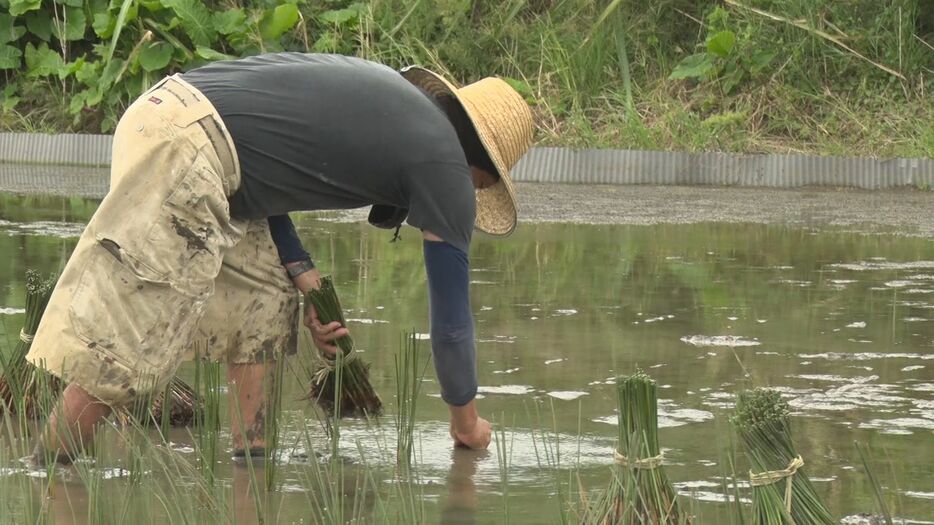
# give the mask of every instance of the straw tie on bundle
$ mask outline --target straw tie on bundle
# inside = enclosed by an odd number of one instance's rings
[[[34,339],[34,334],[30,334],[26,333],[22,328],[20,331],[19,337],[20,341],[21,341],[26,344],[31,344]]]
[[[349,366],[352,362],[356,360],[358,353],[355,346],[348,353],[344,354],[339,352],[333,359],[327,357],[322,354],[319,354],[318,360],[321,367],[318,371],[314,373],[313,380],[318,383],[325,380],[330,372],[334,372],[339,368],[343,368]]]
[[[637,469],[650,470],[656,469],[662,465],[664,457],[663,452],[653,457],[636,459],[635,461],[631,461],[628,457],[615,450],[614,453],[614,460],[616,464]]]
[[[792,437],[789,404],[783,400],[780,392],[769,389],[756,389],[738,392],[735,412],[731,420],[744,446],[750,465],[750,480],[753,508],[751,525],[833,525],[837,522],[823,503],[804,469],[804,461],[795,448]],[[785,480],[783,491],[780,483]]]
[[[585,516],[584,523],[598,523],[602,525],[642,525],[646,524],[687,525],[692,521],[690,515],[681,507],[676,490],[668,477],[664,465],[664,456],[659,444],[658,427],[658,400],[656,383],[641,370],[629,377],[617,377],[618,427],[618,440],[613,454],[615,466],[614,478],[609,487]]]
[[[767,471],[759,473],[754,473],[750,470],[750,484],[754,487],[767,485],[776,483],[782,480],[786,480],[785,498],[784,499],[787,511],[791,513],[792,506],[793,482],[793,476],[797,473],[798,469],[804,466],[804,462],[801,456],[799,455],[792,459],[787,468],[780,470]]]

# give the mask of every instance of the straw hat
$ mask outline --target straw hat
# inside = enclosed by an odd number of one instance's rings
[[[515,229],[517,221],[517,205],[514,187],[508,173],[530,147],[533,134],[533,123],[531,111],[523,97],[501,78],[489,77],[460,88],[440,76],[426,69],[412,66],[401,71],[406,79],[435,97],[453,97],[463,108],[499,175],[499,182],[476,192],[477,214],[475,227],[483,232],[494,235],[508,235]]]

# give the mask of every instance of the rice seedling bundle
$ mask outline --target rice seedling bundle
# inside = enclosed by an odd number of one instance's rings
[[[26,270],[26,295],[25,320],[16,345],[9,355],[0,354],[0,411],[11,413],[21,413],[31,418],[38,418],[48,413],[64,386],[59,378],[35,367],[25,359],[57,281],[55,276],[44,279],[35,270]],[[182,426],[190,424],[194,418],[194,408],[200,398],[187,383],[176,377],[171,382],[167,389],[153,398],[149,414],[136,414],[141,422],[163,423],[163,408],[168,405],[169,410],[165,415],[165,421],[174,426]],[[134,409],[127,407],[119,411],[118,417],[127,417]]]
[[[743,443],[752,469],[749,475],[753,498],[753,523],[757,525],[830,525],[836,523],[817,494],[803,469],[804,461],[793,445],[789,420],[789,407],[777,391],[768,389],[756,389],[738,393],[735,413],[731,420]]]
[[[323,357],[319,360],[319,368],[312,374],[308,398],[313,399],[330,417],[336,413],[340,417],[365,417],[379,415],[382,410],[382,402],[369,380],[369,366],[358,357],[353,340],[348,334],[334,341],[339,349],[334,359]],[[346,327],[344,315],[331,276],[321,277],[319,289],[307,292],[305,296],[306,308],[313,306],[321,323],[326,324],[336,321]]]
[[[617,473],[622,479],[621,485],[629,494],[622,495],[630,504],[630,508],[623,511],[621,523],[656,523],[673,524],[686,523],[690,521],[679,505],[676,492],[665,472],[662,462],[663,458],[658,437],[657,383],[643,372],[639,371],[631,376],[617,379],[619,437],[615,459],[618,466]]]
[[[26,357],[39,324],[57,280],[54,276],[45,279],[35,270],[26,270],[26,299],[24,324],[20,331],[18,341],[9,355],[0,354],[0,367],[3,371],[0,375],[0,410],[9,413],[20,413],[29,417],[39,417],[42,405],[49,405],[62,387],[58,378],[40,371],[27,361]],[[40,379],[39,374],[44,374]]]
[[[599,523],[604,525],[681,524],[692,523],[689,514],[683,510],[678,500],[676,491],[665,473],[658,435],[657,388],[656,382],[640,370],[634,375],[617,378],[618,422],[618,441],[614,456],[616,467],[613,480],[607,492],[588,513],[584,521],[590,523]]]

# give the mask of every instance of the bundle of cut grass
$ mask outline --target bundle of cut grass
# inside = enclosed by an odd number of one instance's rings
[[[313,399],[330,416],[337,414],[341,417],[367,417],[380,414],[382,410],[382,401],[370,383],[369,378],[369,366],[358,357],[351,337],[347,335],[339,338],[335,342],[339,350],[334,360],[323,357],[319,360],[319,368],[312,374],[309,394],[306,398]],[[319,289],[310,291],[305,295],[306,308],[313,306],[321,323],[327,324],[338,320],[342,326],[346,325],[339,299],[330,276],[321,277]]]
[[[831,525],[835,522],[815,491],[809,479],[802,469],[804,462],[793,446],[788,416],[789,408],[777,391],[766,389],[756,389],[742,392],[738,395],[735,414],[731,419],[745,447],[752,469],[750,477],[753,493],[753,523],[757,525]]]
[[[165,390],[153,398],[150,410],[151,417],[144,419],[158,425],[168,425],[177,427],[193,425],[196,415],[196,407],[201,406],[204,402],[191,386],[178,377],[174,377]]]
[[[51,403],[61,389],[60,381],[55,377],[40,371],[27,361],[26,357],[39,324],[57,280],[54,276],[45,279],[35,270],[26,270],[26,293],[25,322],[19,333],[19,338],[12,352],[8,355],[0,354],[0,366],[2,370],[0,377],[0,411],[23,414],[29,417],[38,417],[41,412],[40,407]],[[37,374],[44,374],[41,378]]]
[[[648,524],[690,524],[691,518],[679,505],[676,491],[669,480],[662,464],[663,456],[660,449],[658,437],[657,388],[655,381],[643,372],[639,371],[633,375],[617,379],[619,437],[614,457],[617,468],[611,486],[590,510],[584,521],[590,523],[621,525]]]
[[[57,280],[55,276],[43,280],[40,274],[33,270],[26,270],[26,293],[25,322],[20,332],[17,344],[9,355],[0,354],[0,411],[23,414],[31,418],[38,418],[47,413],[63,388],[61,379],[37,368],[27,361],[26,357]],[[190,425],[194,418],[194,408],[199,401],[198,396],[186,382],[175,377],[167,390],[170,396],[170,411],[166,416],[169,423],[174,426]],[[139,417],[140,421],[162,423],[165,394],[161,393],[152,400],[151,417]],[[132,409],[121,410],[128,414]]]

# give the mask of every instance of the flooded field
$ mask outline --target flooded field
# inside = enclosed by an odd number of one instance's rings
[[[728,418],[736,390],[756,385],[780,389],[792,405],[795,437],[809,475],[835,515],[841,518],[877,511],[854,441],[870,445],[874,470],[896,515],[910,523],[934,523],[934,242],[926,238],[895,235],[874,228],[705,222],[692,224],[630,225],[524,224],[505,242],[477,236],[472,252],[472,300],[477,324],[481,412],[505,431],[488,452],[451,451],[446,412],[430,370],[417,405],[415,496],[429,523],[500,523],[508,511],[510,523],[560,523],[582,489],[596,492],[609,482],[616,431],[614,376],[642,368],[659,382],[661,437],[670,476],[702,523],[729,523],[728,461],[732,443]],[[395,460],[393,357],[404,329],[427,334],[427,296],[419,235],[409,227],[393,245],[389,233],[330,215],[303,215],[296,218],[301,235],[323,273],[334,275],[352,330],[390,414],[378,426],[345,422],[340,443],[348,517],[358,512],[374,522],[403,505],[391,478]],[[54,272],[63,264],[97,202],[80,198],[0,195],[0,335],[12,344],[22,321],[25,268]],[[272,493],[260,495],[249,482],[256,474],[220,455],[219,482],[227,498],[220,521],[257,522],[257,498],[263,513],[281,522],[309,522],[310,478],[317,472],[316,451],[327,456],[330,444],[311,405],[298,399],[304,392],[293,367],[287,367],[282,442]],[[13,450],[0,440],[0,500],[25,491],[33,496],[0,511],[0,523],[29,505],[45,508],[60,523],[96,523],[89,502],[134,483],[192,486],[184,475],[171,476],[151,467],[140,475],[114,431],[108,432],[111,454],[94,465],[53,473],[59,481],[48,499],[45,474],[25,468]],[[177,429],[166,454],[193,464],[196,436]],[[151,520],[167,522],[170,504],[153,502]],[[740,457],[736,475],[742,480],[748,467]],[[88,490],[87,473],[93,471],[96,489]]]

